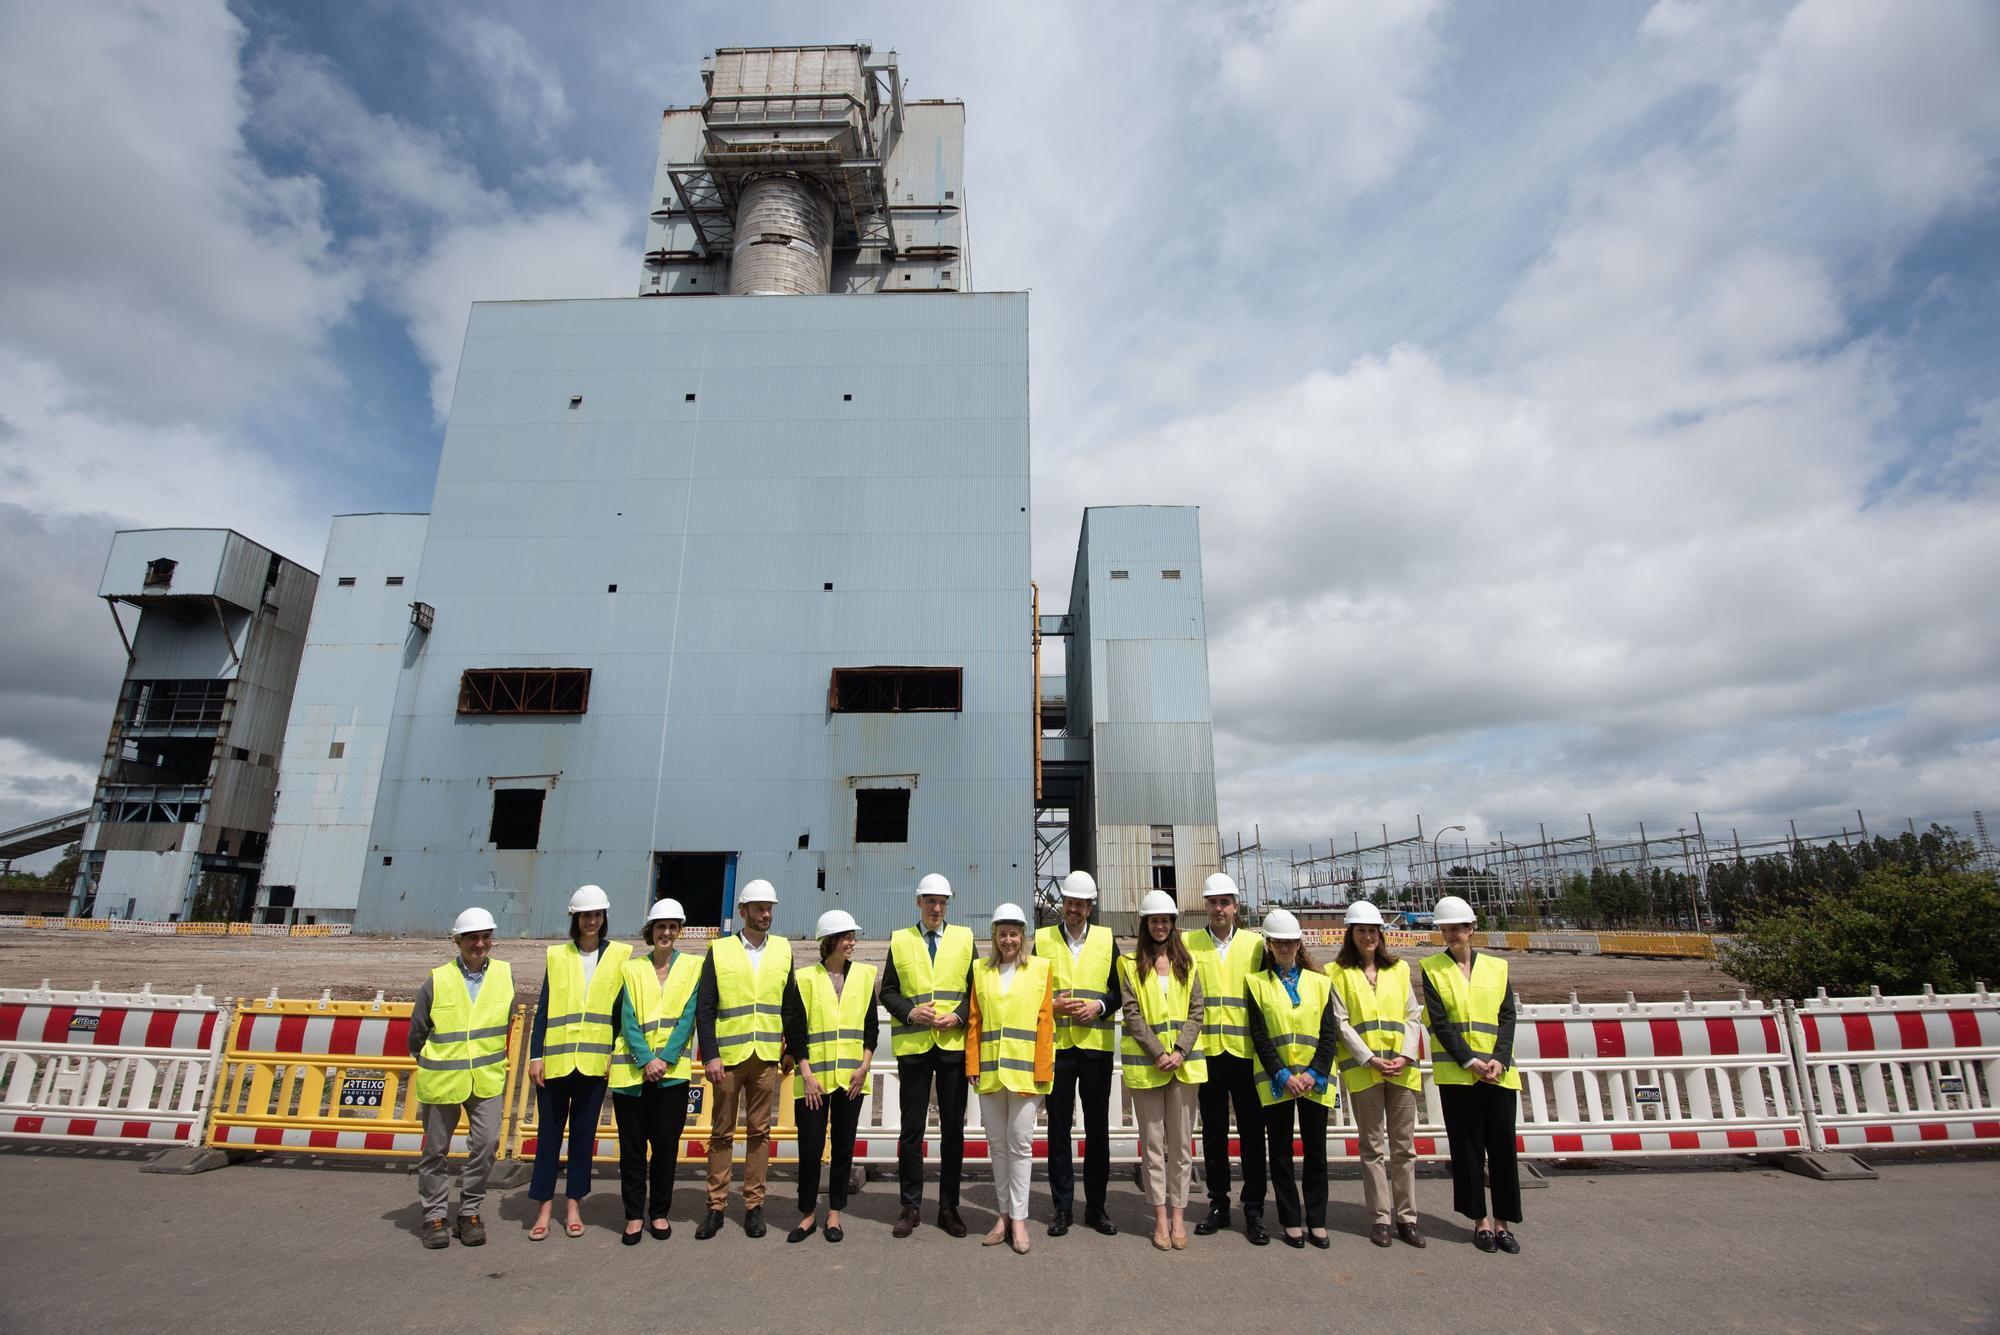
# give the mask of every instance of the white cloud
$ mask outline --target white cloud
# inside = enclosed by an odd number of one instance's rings
[[[503,121],[542,140],[570,116],[560,74],[538,56],[520,30],[503,22],[475,14],[452,15],[444,24],[447,39],[469,59],[480,87]]]

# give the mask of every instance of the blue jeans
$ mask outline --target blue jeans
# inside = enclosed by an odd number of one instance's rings
[[[537,1147],[528,1196],[538,1202],[551,1200],[566,1137],[568,1154],[565,1197],[579,1201],[590,1195],[596,1132],[602,1103],[607,1087],[606,1077],[574,1073],[547,1079],[537,1093],[538,1112]]]

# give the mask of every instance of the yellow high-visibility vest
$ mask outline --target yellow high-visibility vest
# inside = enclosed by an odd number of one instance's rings
[[[791,972],[792,954],[788,938],[767,934],[760,962],[754,970],[741,937],[734,935],[715,940],[708,953],[714,964],[718,995],[715,1029],[718,1053],[702,1055],[719,1057],[726,1066],[736,1065],[753,1055],[767,1062],[777,1062],[782,1054],[782,1000],[785,983]]]
[[[1447,950],[1430,956],[1421,961],[1427,987],[1440,997],[1449,1023],[1476,1056],[1492,1054],[1499,1034],[1499,1014],[1508,992],[1508,966],[1502,958],[1486,952],[1475,953],[1470,983]],[[1432,1076],[1436,1085],[1479,1083],[1477,1075],[1453,1061],[1433,1033]],[[1521,1086],[1518,1070],[1510,1064],[1496,1084],[1518,1091]]]
[[[450,960],[432,971],[430,1017],[433,1027],[418,1056],[414,1090],[418,1103],[441,1105],[460,1104],[472,1097],[493,1097],[503,1092],[506,1070],[506,1043],[514,992],[510,967],[505,961],[489,958],[477,1000],[472,997],[458,963]]]
[[[1301,969],[1298,980],[1299,1000],[1295,1005],[1281,980],[1268,970],[1260,970],[1246,979],[1250,1003],[1259,1010],[1267,1034],[1276,1046],[1279,1062],[1295,1074],[1308,1069],[1316,1052],[1322,1021],[1332,989],[1331,980],[1315,970]],[[1261,1072],[1255,1086],[1262,1106],[1301,1097],[1293,1095],[1274,1096],[1270,1088],[1269,1074]],[[1330,1108],[1336,1103],[1335,1086],[1330,1083],[1325,1092],[1310,1092],[1303,1096]]]
[[[901,928],[892,934],[890,946],[901,994],[915,1004],[930,1002],[937,1014],[962,1014],[965,1002],[962,981],[971,967],[976,947],[970,928],[948,924],[940,931],[936,958],[933,963],[921,926]],[[921,1055],[933,1047],[961,1053],[964,1047],[964,1027],[937,1031],[928,1025],[911,1025],[892,1021],[892,1053],[898,1057]]]
[[[796,972],[795,979],[806,1014],[808,1050],[802,1056],[827,1095],[845,1089],[861,1066],[864,1053],[865,1021],[875,1002],[876,967],[870,963],[849,962],[843,987],[836,995],[831,978],[823,964],[814,964]]]
[[[699,984],[700,962],[691,955],[675,951],[664,984],[649,954],[628,960],[623,971],[626,1004],[633,1010],[650,1049],[660,1056]],[[608,1082],[612,1089],[628,1088],[642,1082],[643,1072],[620,1032],[615,1037]],[[688,1041],[676,1062],[669,1066],[662,1080],[686,1080],[691,1077],[693,1040]]]
[[[1024,1095],[1049,1094],[1053,1080],[1036,1080],[1036,1052],[1041,1006],[1049,995],[1051,969],[1048,961],[1029,955],[1018,961],[1010,988],[1002,994],[999,971],[986,959],[977,960],[972,969],[980,1023],[978,1092],[984,1094],[1005,1090]]]
[[[555,1078],[575,1072],[590,1076],[606,1075],[613,1046],[612,1011],[623,982],[622,969],[632,950],[625,942],[606,942],[586,989],[581,955],[572,941],[550,946],[546,954],[550,1010],[545,1023],[543,1057],[545,1078]]]
[[[1263,967],[1265,946],[1261,934],[1239,927],[1232,935],[1226,955],[1218,951],[1208,928],[1185,932],[1182,940],[1200,968],[1205,1001],[1202,1049],[1206,1055],[1226,1054],[1244,1058],[1253,1056],[1249,1040],[1246,977]]]
[[[1081,953],[1073,957],[1064,927],[1058,925],[1041,928],[1036,934],[1034,955],[1050,962],[1057,993],[1067,990],[1073,998],[1100,1002],[1106,1009],[1097,1020],[1078,1020],[1058,1014],[1055,1019],[1055,1044],[1058,1049],[1071,1048],[1108,1053],[1114,1049],[1116,1037],[1116,1017],[1110,1005],[1110,983],[1116,960],[1113,936],[1107,928],[1095,924],[1089,925]]]
[[[1137,996],[1144,1021],[1168,1052],[1175,1048],[1180,1027],[1188,1020],[1195,974],[1184,980],[1169,972],[1166,994],[1163,998],[1156,977],[1138,978],[1134,956],[1119,957],[1122,983],[1129,993]],[[1207,1054],[1200,1041],[1173,1073],[1160,1070],[1129,1031],[1121,1038],[1120,1051],[1124,1086],[1129,1089],[1161,1088],[1171,1079],[1190,1084],[1205,1083]]]
[[[1389,968],[1378,968],[1375,984],[1371,988],[1363,968],[1336,968],[1332,981],[1347,1011],[1351,1027],[1361,1034],[1375,1054],[1386,1059],[1401,1055],[1406,1034],[1408,1001],[1412,985],[1407,963],[1397,959]],[[1396,1076],[1386,1077],[1352,1055],[1343,1044],[1339,1060],[1340,1083],[1351,1092],[1368,1089],[1385,1080],[1412,1090],[1421,1088],[1421,1071],[1414,1059]]]

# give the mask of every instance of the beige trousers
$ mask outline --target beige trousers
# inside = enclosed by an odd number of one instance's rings
[[[1192,1137],[1197,1103],[1196,1086],[1172,1079],[1163,1086],[1153,1089],[1129,1090],[1138,1126],[1142,1152],[1141,1183],[1151,1205],[1184,1208],[1188,1199],[1192,1166]]]
[[[1352,1109],[1357,1129],[1366,1204],[1376,1223],[1417,1223],[1414,1195],[1415,1165],[1414,1137],[1420,1093],[1384,1080],[1363,1091],[1341,1093]]]
[[[766,1172],[770,1154],[770,1134],[782,1073],[779,1065],[751,1055],[736,1065],[726,1067],[721,1082],[712,1086],[714,1100],[707,1163],[707,1189],[709,1209],[724,1210],[730,1186],[739,1102],[744,1110],[746,1155],[742,1194],[746,1209],[762,1206],[766,1192]]]

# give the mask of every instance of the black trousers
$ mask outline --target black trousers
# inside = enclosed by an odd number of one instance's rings
[[[620,1150],[619,1164],[623,1208],[626,1221],[668,1217],[689,1103],[689,1085],[684,1082],[671,1085],[642,1083],[636,1095],[611,1094]]]
[[[1081,1096],[1086,1140],[1084,1162],[1086,1209],[1101,1212],[1106,1204],[1109,1178],[1109,1106],[1114,1054],[1070,1047],[1055,1050],[1052,1089],[1046,1101],[1048,1145],[1047,1168],[1054,1208],[1063,1213],[1074,1211],[1073,1132],[1076,1099]]]
[[[797,1129],[799,1206],[802,1215],[815,1212],[819,1191],[823,1151],[831,1127],[832,1145],[829,1167],[828,1199],[831,1210],[846,1209],[856,1132],[864,1100],[848,1096],[844,1089],[826,1093],[818,1109],[809,1108],[803,1098],[795,1099],[795,1120]]]
[[[1207,1081],[1197,1086],[1207,1191],[1212,1206],[1228,1206],[1231,1180],[1229,1145],[1229,1115],[1233,1104],[1241,1155],[1243,1182],[1240,1199],[1246,1213],[1262,1213],[1266,1190],[1266,1151],[1262,1109],[1256,1093],[1257,1070],[1253,1059],[1218,1053],[1207,1058]]]
[[[1302,1227],[1301,1193],[1294,1177],[1294,1108],[1303,1149],[1304,1162],[1303,1227],[1325,1229],[1328,1188],[1327,1149],[1328,1108],[1314,1101],[1301,1098],[1278,1102],[1263,1109],[1269,1156],[1270,1178],[1281,1224],[1287,1229]]]
[[[1522,1221],[1516,1138],[1518,1092],[1485,1082],[1473,1084],[1439,1084],[1437,1088],[1450,1151],[1455,1210],[1475,1222],[1489,1214],[1501,1222]],[[1489,1183],[1491,1204],[1488,1210]]]
[[[933,1048],[921,1055],[898,1057],[900,1127],[898,1138],[898,1172],[900,1204],[910,1210],[921,1204],[923,1188],[923,1143],[926,1137],[931,1090],[935,1087],[940,1124],[939,1147],[939,1208],[957,1209],[960,1202],[960,1186],[964,1153],[964,1130],[968,1089],[962,1051]]]

